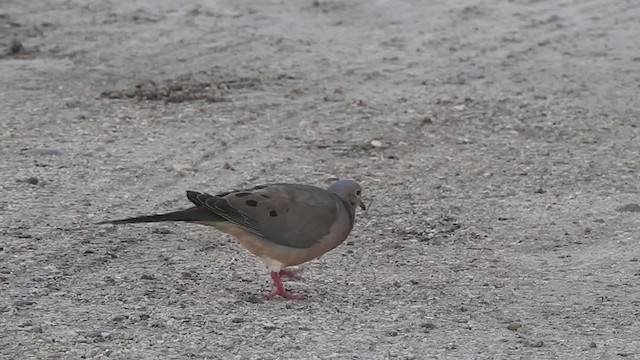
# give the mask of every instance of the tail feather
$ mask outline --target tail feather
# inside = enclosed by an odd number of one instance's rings
[[[122,219],[98,222],[97,224],[120,224],[143,223],[170,221],[202,222],[219,221],[224,220],[205,208],[200,206],[196,206],[188,209],[162,214],[144,216]]]

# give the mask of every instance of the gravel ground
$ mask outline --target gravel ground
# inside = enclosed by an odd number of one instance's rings
[[[0,357],[4,359],[432,359],[640,359],[639,173],[640,7],[635,1],[573,0],[299,1],[3,0],[0,9],[0,307]],[[187,206],[186,189],[213,192],[274,181],[299,182],[325,186],[335,177],[357,178],[373,205],[368,213],[359,213],[354,231],[345,244],[305,267],[304,279],[286,283],[290,290],[308,295],[303,301],[264,300],[272,286],[263,265],[229,237],[204,226],[171,223],[123,226],[92,225],[100,220],[173,210]]]

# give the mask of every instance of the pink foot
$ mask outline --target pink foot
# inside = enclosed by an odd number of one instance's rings
[[[303,270],[302,268],[294,268],[290,269],[284,269],[279,272],[279,276],[292,279],[297,279],[301,278]]]
[[[281,277],[281,272],[271,272],[271,276],[276,288],[275,290],[268,295],[269,299],[273,298],[277,296],[280,296],[286,299],[302,299],[305,297],[302,295],[292,294],[287,292],[284,288]]]
[[[268,299],[271,299],[277,296],[280,296],[286,299],[290,299],[295,300],[304,299],[303,295],[296,294],[292,294],[287,292],[286,291],[282,292],[276,289],[267,296]]]

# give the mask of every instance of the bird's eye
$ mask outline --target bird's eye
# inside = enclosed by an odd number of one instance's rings
[[[357,197],[358,195],[358,198],[361,194],[361,190],[357,190],[355,193]]]

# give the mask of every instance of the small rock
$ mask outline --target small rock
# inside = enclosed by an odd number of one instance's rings
[[[515,331],[519,330],[522,326],[523,325],[517,322],[511,322],[507,327],[508,330]]]
[[[235,171],[235,169],[229,162],[225,162],[223,165],[223,169],[233,171]]]
[[[394,330],[390,330],[392,331],[387,331],[385,334],[390,337],[394,337],[398,335],[398,332]]]
[[[540,187],[540,188],[537,189],[533,192],[537,194],[542,194],[546,193],[546,189],[545,191],[544,189]]]
[[[25,182],[32,185],[37,185],[39,183],[39,179],[36,177],[29,177],[25,179]]]
[[[113,317],[112,318],[111,320],[115,322],[120,322],[125,320],[126,318],[127,320],[127,316],[123,315],[117,315]]]
[[[42,326],[38,325],[34,326],[28,330],[33,333],[43,333],[43,329]]]
[[[640,205],[636,203],[629,203],[617,208],[616,211],[621,212],[640,212]]]
[[[22,43],[18,40],[14,38],[11,41],[8,54],[11,55],[19,54],[21,53],[25,53],[26,51]]]
[[[96,339],[98,341],[104,341],[110,338],[111,334],[105,331],[95,330],[94,331],[90,331],[85,333],[84,336],[90,338]]]
[[[466,105],[465,104],[462,104],[453,106],[452,107],[453,110],[461,111],[466,109]]]
[[[139,316],[140,320],[148,320],[150,317],[150,315],[148,314],[140,314]]]
[[[152,274],[143,274],[142,276],[141,274],[141,279],[146,280],[154,280],[155,278],[156,277]]]
[[[594,342],[590,342],[589,347],[590,348],[597,348],[597,344]]]
[[[263,303],[264,301],[262,298],[254,294],[253,294],[246,297],[245,300],[246,301],[250,303],[257,304]]]
[[[164,235],[168,234],[172,234],[173,232],[170,230],[166,228],[154,228],[152,231],[153,233],[158,234]]]
[[[421,125],[428,125],[433,124],[433,120],[430,117],[426,116],[421,120]]]
[[[533,347],[537,348],[542,347],[544,343],[543,342],[542,340],[532,341],[534,340],[527,340],[524,342],[524,346],[527,347]]]
[[[429,332],[437,327],[436,326],[436,325],[432,323],[422,323],[420,326],[423,332]]]
[[[192,170],[192,166],[190,164],[184,163],[178,163],[172,165],[173,169],[178,172],[183,172],[190,171]]]
[[[376,148],[380,148],[384,145],[383,144],[380,140],[372,140],[371,143],[372,146]]]
[[[240,317],[234,317],[232,320],[233,323],[242,323],[246,321],[244,318]]]
[[[33,152],[34,153],[38,155],[49,156],[58,156],[62,155],[62,152],[60,150],[47,148],[41,148],[39,149],[34,149]]]
[[[33,305],[35,302],[28,300],[21,299],[19,300],[14,301],[14,306],[17,308],[21,308]]]
[[[181,273],[181,278],[184,279],[192,279],[194,276],[194,274],[188,271],[185,271]]]

